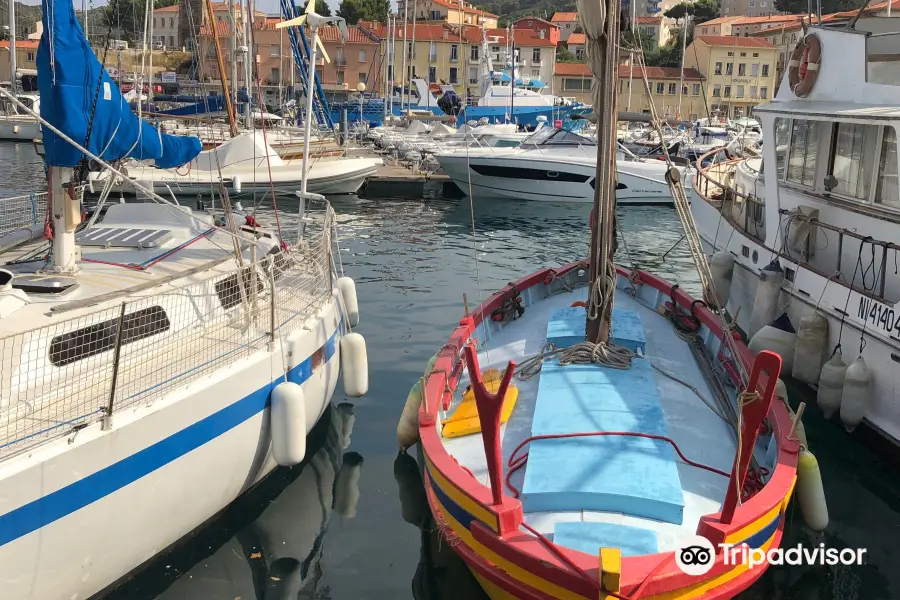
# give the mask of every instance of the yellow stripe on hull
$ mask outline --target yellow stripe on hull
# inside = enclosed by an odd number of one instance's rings
[[[541,578],[496,554],[475,540],[470,531],[457,522],[434,494],[440,513],[437,520],[451,530],[466,546],[483,560],[505,572],[511,578],[537,590],[560,600],[587,600],[585,597]],[[737,565],[729,571],[712,580],[701,582],[696,585],[687,587],[646,598],[646,600],[686,600],[698,598],[728,583],[747,572],[749,567],[745,565]],[[494,600],[509,600],[515,597],[479,574],[472,571],[486,593]],[[441,477],[425,457],[430,469],[426,476],[426,486],[436,486]],[[452,485],[449,489],[441,487],[441,492],[456,502],[454,495],[461,495]],[[772,547],[777,530],[761,547],[766,552]],[[601,600],[613,597],[601,593]],[[748,529],[754,526],[756,522],[743,529]],[[756,532],[762,528],[757,526]]]
[[[495,532],[499,532],[499,525],[497,517],[475,501],[470,498],[453,485],[436,469],[431,461],[425,453],[427,473],[437,487],[454,502],[464,510],[473,516]]]

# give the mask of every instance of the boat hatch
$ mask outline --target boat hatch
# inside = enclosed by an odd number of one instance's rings
[[[33,275],[23,275],[17,274],[12,281],[13,288],[21,290],[27,293],[44,294],[60,294],[68,291],[78,286],[77,280],[73,277],[59,276]]]
[[[158,248],[173,237],[171,230],[160,229],[123,228],[115,227],[103,227],[101,228],[91,228],[76,234],[76,242],[82,246],[118,247],[139,248]]]

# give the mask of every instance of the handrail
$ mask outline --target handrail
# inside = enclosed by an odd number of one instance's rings
[[[760,239],[752,233],[747,225],[748,212],[744,210],[745,222],[743,226],[736,223],[730,211],[725,210],[729,199],[736,197],[757,204],[765,206],[765,202],[761,202],[751,194],[744,194],[724,182],[716,182],[706,173],[714,166],[735,165],[748,159],[742,158],[716,163],[705,169],[701,166],[705,159],[721,151],[719,148],[702,155],[696,162],[698,176],[694,181],[694,190],[706,200],[712,202],[708,195],[709,183],[723,190],[722,202],[717,208],[728,223],[754,239],[764,248],[778,257],[787,259],[823,277],[833,280],[834,274],[830,275],[810,263],[803,257],[799,257],[775,248],[768,247],[765,243],[765,239]],[[884,295],[886,283],[887,253],[890,249],[900,251],[900,244],[867,236],[848,229],[822,222],[817,218],[778,207],[779,220],[778,227],[782,227],[781,217],[804,222],[838,234],[838,251],[834,273],[840,273],[843,261],[843,247],[844,235],[857,240],[862,244],[869,244],[883,248],[880,262],[879,288],[877,292],[857,287],[853,281],[847,283],[837,282],[865,296],[878,300],[886,300]],[[705,182],[705,192],[700,189],[700,178]]]

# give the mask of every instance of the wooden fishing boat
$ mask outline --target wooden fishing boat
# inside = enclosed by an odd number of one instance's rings
[[[619,370],[595,364],[563,364],[545,355],[542,371],[523,381],[548,342],[562,348],[583,338],[589,265],[585,262],[539,271],[506,286],[461,320],[427,372],[417,421],[429,507],[446,540],[466,563],[491,598],[642,598],[731,598],[761,576],[766,565],[727,564],[721,544],[769,550],[780,545],[786,508],[796,480],[799,445],[792,435],[792,420],[784,403],[773,399],[781,358],[767,351],[756,357],[738,340],[728,344],[718,316],[686,293],[650,273],[619,268],[610,337],[633,350],[630,368]],[[445,421],[452,420],[468,383],[474,393],[483,434],[449,438],[441,434]],[[698,544],[698,537],[716,549],[707,573],[695,577],[680,570],[685,550]],[[500,427],[500,408],[517,362],[524,361],[513,384],[518,388],[518,400],[506,425]],[[484,391],[478,367],[507,369],[496,395]],[[749,387],[742,387],[740,369],[750,371]]]

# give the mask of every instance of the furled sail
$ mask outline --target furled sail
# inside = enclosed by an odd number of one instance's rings
[[[43,33],[37,53],[38,83],[41,98],[40,111],[42,118],[104,160],[114,160],[122,158],[151,159],[161,168],[177,167],[195,158],[202,148],[199,138],[163,134],[137,117],[93,52],[76,17],[73,2],[69,0],[42,0]],[[47,166],[74,167],[82,158],[82,153],[47,128],[41,126]]]

